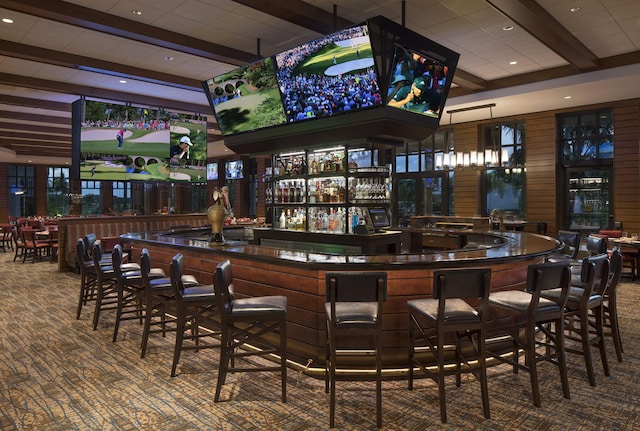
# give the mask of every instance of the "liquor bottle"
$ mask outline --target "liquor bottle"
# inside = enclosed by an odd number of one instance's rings
[[[284,183],[283,184],[283,190],[282,195],[283,193],[283,203],[289,203],[289,188],[286,182]]]
[[[294,203],[296,202],[295,197],[295,188],[294,184],[296,183],[289,183],[288,188],[289,186],[289,200],[288,198],[289,203]]]
[[[281,229],[285,229],[286,227],[286,218],[284,210],[282,210],[279,220],[279,226]]]
[[[299,203],[303,202],[302,201],[302,183],[300,180],[299,182],[297,181],[296,183],[294,195],[294,202]]]

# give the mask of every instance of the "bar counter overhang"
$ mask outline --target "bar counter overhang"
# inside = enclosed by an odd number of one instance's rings
[[[528,265],[542,262],[546,255],[562,250],[562,243],[551,237],[522,232],[472,231],[474,235],[485,238],[486,245],[471,249],[416,254],[378,255],[333,255],[296,250],[285,250],[264,246],[229,243],[221,246],[210,245],[208,240],[177,236],[175,232],[149,232],[124,234],[120,237],[131,246],[133,258],[137,259],[142,248],[148,248],[154,265],[168,270],[170,259],[178,252],[185,256],[185,273],[195,275],[201,282],[212,283],[216,264],[228,258],[233,264],[234,290],[237,296],[285,295],[288,299],[287,321],[288,343],[288,359],[293,366],[309,374],[324,373],[325,342],[326,326],[324,309],[325,297],[325,271],[386,271],[388,275],[388,296],[384,306],[383,326],[384,366],[386,374],[405,374],[407,367],[408,335],[409,318],[406,302],[411,299],[431,297],[432,292],[433,270],[441,268],[470,267],[492,267],[492,291],[524,288]],[[372,357],[355,355],[345,359],[351,366],[368,368]],[[358,336],[352,340],[357,347]]]

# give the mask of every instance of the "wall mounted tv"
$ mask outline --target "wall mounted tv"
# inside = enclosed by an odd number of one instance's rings
[[[212,108],[216,116],[221,132],[224,136],[237,133],[284,124],[286,120],[283,109],[272,57],[269,57],[249,65],[241,67],[203,82],[203,87]]]
[[[235,160],[233,161],[227,161],[225,164],[225,179],[229,180],[240,179],[244,178],[243,160]]]
[[[216,162],[211,162],[213,163],[208,163],[206,166],[206,177],[207,181],[213,181],[218,180],[219,176],[218,171],[218,163]]]
[[[207,139],[207,122],[206,117],[171,112],[147,107],[118,104],[92,100],[80,99],[72,104],[72,127],[73,167],[74,177],[81,180],[142,181],[169,181],[202,182],[206,181]]]

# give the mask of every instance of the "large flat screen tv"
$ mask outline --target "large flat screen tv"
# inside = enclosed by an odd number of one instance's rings
[[[244,174],[243,161],[241,160],[235,160],[231,161],[227,161],[225,164],[225,179],[230,180],[240,179],[244,178]]]
[[[388,106],[407,110],[438,119],[441,117],[442,111],[450,85],[449,66],[443,58],[434,54],[430,56],[403,46],[395,45],[394,58],[386,98]]]
[[[72,109],[72,141],[75,178],[83,180],[140,181],[159,180],[201,182],[206,180],[207,138],[207,118],[144,107],[82,99],[74,102]]]
[[[241,67],[203,82],[203,87],[216,117],[223,136],[284,124],[286,120],[284,113],[272,57],[269,57],[249,65]]]
[[[218,180],[219,176],[218,171],[218,164],[217,162],[207,163],[206,169],[207,175],[206,173],[207,179],[207,181],[213,181]]]
[[[366,24],[344,29],[276,55],[278,81],[288,122],[297,122],[380,106],[382,102],[379,81],[376,71],[368,28]]]

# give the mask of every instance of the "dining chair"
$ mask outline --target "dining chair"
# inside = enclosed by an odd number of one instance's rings
[[[611,336],[613,341],[615,351],[618,362],[623,362],[622,353],[624,353],[619,324],[617,306],[617,291],[619,283],[621,279],[623,263],[624,258],[619,248],[613,248],[610,257],[610,271],[605,292],[603,298],[603,328],[609,331],[605,335]]]

